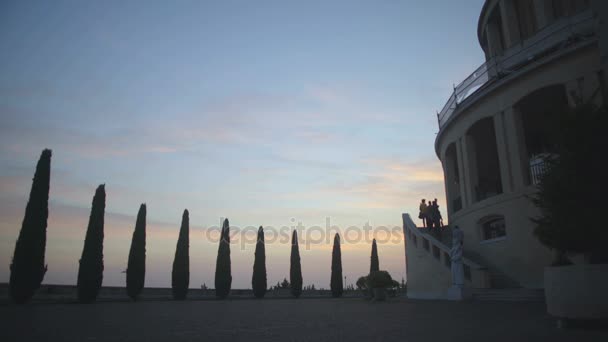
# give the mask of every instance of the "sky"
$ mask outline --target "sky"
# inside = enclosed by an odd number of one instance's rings
[[[437,198],[445,219],[445,195],[441,165],[434,152],[434,141],[438,128],[436,116],[454,87],[485,60],[476,36],[477,20],[484,0],[264,1],[1,1],[0,6],[0,282],[9,282],[9,266],[20,229],[37,160],[43,148],[53,149],[46,253],[47,271],[44,284],[75,284],[93,194],[98,184],[106,184],[104,286],[123,286],[130,242],[139,205],[147,203],[147,287],[168,287],[182,211],[190,211],[190,287],[213,286],[217,246],[217,228],[227,216],[233,229],[232,258],[233,288],[251,288],[254,246],[248,234],[261,225],[279,235],[266,246],[269,285],[289,276],[290,243],[282,238],[299,226],[304,285],[329,288],[332,235],[327,226],[346,235],[348,226],[355,234],[342,244],[342,262],[347,285],[368,272],[372,237],[378,237],[380,266],[400,281],[406,274],[401,214],[410,213],[415,219],[420,198]]]

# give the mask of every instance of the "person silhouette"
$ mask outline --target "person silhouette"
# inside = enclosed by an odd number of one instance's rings
[[[428,207],[425,199],[422,199],[420,204],[419,207],[419,214],[418,218],[422,219],[423,227],[427,227],[428,225],[428,214],[427,216]]]
[[[434,224],[435,226],[438,230],[443,227],[442,217],[439,209],[439,205],[437,203],[437,199],[435,198],[433,202],[434,218]]]

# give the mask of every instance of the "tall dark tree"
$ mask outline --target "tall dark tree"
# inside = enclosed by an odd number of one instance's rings
[[[333,249],[332,254],[331,277],[330,287],[331,287],[332,296],[337,298],[342,296],[343,292],[342,264],[341,259],[341,254],[340,237],[338,233],[335,234]]]
[[[376,241],[377,240],[373,239],[371,255],[370,274],[375,271],[379,271],[379,261],[377,247]]]
[[[15,303],[25,303],[34,295],[35,291],[39,288],[47,269],[45,262],[46,235],[48,212],[48,203],[50,176],[51,150],[44,149],[36,167],[30,194],[20,232],[15,247],[14,254],[10,268],[11,272],[9,284],[10,296]]]
[[[531,198],[540,211],[540,215],[532,219],[536,226],[533,232],[541,242],[556,253],[555,265],[562,265],[571,263],[567,256],[582,255],[586,262],[596,264],[608,264],[608,230],[600,223],[604,205],[603,197],[608,189],[608,179],[604,174],[604,155],[608,145],[608,141],[605,137],[604,128],[608,123],[608,108],[604,105],[600,107],[581,102],[573,109],[561,112],[551,113],[551,119],[544,124],[552,134],[548,140],[554,142],[552,153],[544,158],[545,172],[541,175],[537,193]]]
[[[290,261],[290,274],[291,292],[293,296],[297,298],[301,295],[302,291],[303,280],[302,276],[301,267],[301,262],[300,258],[297,231],[294,230],[292,236],[291,256]]]
[[[230,246],[230,238],[229,223],[228,219],[224,219],[218,250],[218,254],[216,263],[215,282],[216,297],[220,299],[224,299],[230,294],[232,278],[231,273]]]
[[[87,230],[85,238],[83,252],[79,264],[79,268],[77,284],[78,292],[78,300],[83,303],[89,303],[95,301],[101,288],[104,268],[103,255],[104,223],[105,202],[106,196],[104,184],[98,186],[92,201],[92,207]]]
[[[260,226],[258,232],[255,253],[254,265],[253,268],[252,285],[254,296],[258,298],[263,298],[266,292],[267,288],[267,280],[265,260],[265,253],[264,232],[262,226]]]
[[[188,210],[184,210],[182,218],[181,226],[177,243],[175,256],[173,264],[172,275],[172,290],[173,298],[177,300],[182,300],[186,298],[189,285],[189,214]]]
[[[135,228],[132,239],[128,262],[128,266],[126,274],[127,290],[128,296],[133,300],[137,300],[144,286],[145,275],[146,231],[146,204],[141,204],[137,217]]]

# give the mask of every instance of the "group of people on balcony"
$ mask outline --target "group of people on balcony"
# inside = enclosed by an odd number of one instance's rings
[[[437,203],[437,198],[427,204],[426,199],[422,199],[419,208],[420,212],[418,217],[423,221],[423,227],[432,229],[434,228],[438,230],[443,227],[443,222],[441,214],[439,210],[439,206]]]

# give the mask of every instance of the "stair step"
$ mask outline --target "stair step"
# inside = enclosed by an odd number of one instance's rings
[[[497,289],[494,288],[490,289],[473,289],[473,300],[488,301],[504,301],[537,302],[543,302],[545,299],[544,294],[544,290],[540,289],[513,288],[503,289]]]

